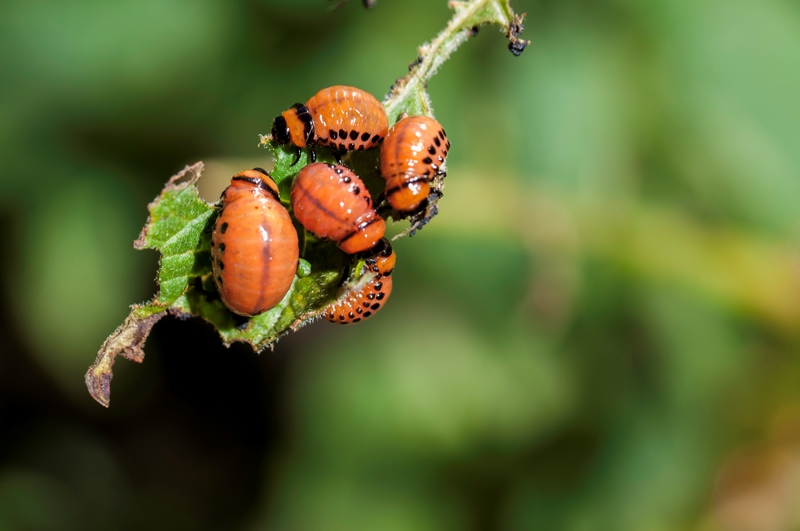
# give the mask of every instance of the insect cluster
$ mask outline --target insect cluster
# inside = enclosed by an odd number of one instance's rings
[[[312,162],[301,169],[292,182],[290,195],[291,211],[298,223],[317,238],[333,241],[344,253],[364,259],[364,268],[354,281],[344,283],[336,300],[322,312],[328,320],[345,324],[358,322],[373,315],[381,308],[391,293],[395,253],[384,235],[386,226],[361,178],[341,163],[341,156],[349,151],[380,149],[380,170],[386,182],[383,197],[390,207],[403,215],[411,215],[425,207],[434,177],[443,175],[443,166],[450,144],[442,127],[436,120],[421,115],[402,118],[390,129],[384,108],[374,96],[355,87],[333,86],[320,91],[304,104],[298,103],[274,119],[271,138],[278,145],[291,144],[297,149],[296,164],[303,148],[310,148]],[[256,168],[237,173],[221,196],[221,211],[215,223],[212,238],[212,262],[213,278],[223,302],[232,312],[246,316],[257,315],[276,306],[290,289],[300,258],[299,241],[290,212],[280,203],[278,187],[266,171]],[[339,164],[317,163],[314,149],[318,146],[329,148]]]

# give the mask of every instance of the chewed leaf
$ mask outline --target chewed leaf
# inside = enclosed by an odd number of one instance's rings
[[[133,306],[127,319],[105,342],[85,377],[90,394],[101,404],[108,406],[110,399],[110,385],[114,360],[119,355],[140,363],[144,358],[144,343],[153,325],[168,313],[184,317],[200,317],[213,324],[226,346],[236,342],[247,342],[257,351],[271,346],[281,335],[298,328],[319,316],[326,305],[335,298],[347,264],[341,253],[335,248],[320,242],[310,248],[307,254],[313,257],[313,262],[303,260],[301,276],[296,276],[288,293],[277,306],[262,314],[249,318],[234,315],[222,303],[211,280],[211,256],[210,251],[211,229],[218,209],[201,199],[195,186],[203,171],[203,163],[198,163],[171,177],[160,195],[149,205],[150,216],[134,246],[138,249],[157,249],[161,254],[158,282],[160,287],[158,295],[148,303]]]
[[[210,226],[216,209],[200,198],[195,185],[203,172],[203,163],[198,163],[185,169],[170,179],[157,199],[148,206],[150,216],[138,239],[134,243],[135,249],[155,249],[160,251],[161,256],[158,280],[160,291],[154,303],[163,306],[168,306],[184,293],[192,278],[210,274]]]

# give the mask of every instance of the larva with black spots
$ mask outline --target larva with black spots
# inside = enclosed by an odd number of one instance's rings
[[[291,204],[294,215],[304,228],[319,238],[325,238],[335,241],[341,250],[349,254],[361,252],[371,249],[383,236],[385,231],[385,221],[375,212],[370,194],[361,179],[351,170],[343,166],[316,162],[302,168],[292,184],[291,193]]]
[[[232,177],[231,183],[222,194],[222,209],[214,225],[212,236],[212,268],[214,281],[224,304],[233,312],[245,316],[257,315],[274,307],[281,301],[291,287],[298,265],[299,251],[298,236],[288,212],[279,200],[277,185],[264,170],[257,168],[238,173]]]
[[[401,212],[411,212],[419,208],[431,193],[431,181],[435,176],[443,174],[443,166],[450,147],[445,131],[439,122],[427,116],[411,116],[398,121],[389,131],[381,149],[381,173],[386,182],[384,194],[386,199],[393,208]]]
[[[365,270],[363,274],[368,276],[368,282],[361,284],[356,284],[356,288],[346,288],[336,301],[327,307],[324,312],[325,318],[329,321],[342,324],[350,324],[359,322],[372,316],[384,306],[392,291],[392,274],[396,260],[395,254],[388,240],[383,238],[376,246],[372,255],[365,260]]]
[[[297,162],[302,148],[318,145],[327,146],[336,153],[348,151],[365,150],[377,148],[388,132],[388,121],[384,108],[376,98],[367,92],[351,86],[336,85],[320,90],[304,104],[298,103],[275,118],[271,133],[272,139],[279,145],[291,143],[297,147]],[[313,149],[311,153],[312,163],[317,158]]]

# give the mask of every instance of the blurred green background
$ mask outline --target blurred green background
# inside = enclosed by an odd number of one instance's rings
[[[528,13],[525,54],[515,59],[498,29],[486,27],[447,63],[429,85],[434,107],[452,142],[447,183],[438,218],[413,238],[398,241],[393,300],[375,318],[350,328],[316,322],[258,356],[242,345],[225,350],[209,325],[197,320],[159,322],[147,343],[145,364],[117,361],[110,411],[91,401],[82,378],[102,342],[127,315],[128,305],[152,297],[158,254],[131,249],[152,200],[170,175],[200,159],[209,164],[204,183],[212,199],[234,171],[270,162],[256,144],[277,113],[330,84],[354,84],[381,97],[450,16],[444,0],[382,0],[369,12],[353,1],[334,12],[325,0],[73,0],[0,2],[0,216],[3,226],[0,335],[0,529],[563,530],[800,530],[800,5],[789,0],[513,0],[516,10]]]

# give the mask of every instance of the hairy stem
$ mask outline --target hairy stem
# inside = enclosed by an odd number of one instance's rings
[[[461,45],[477,33],[477,27],[486,24],[496,24],[502,27],[510,42],[509,47],[514,55],[519,55],[529,42],[518,38],[523,28],[522,23],[524,15],[514,15],[508,0],[468,0],[466,1],[449,1],[449,7],[455,11],[446,27],[431,41],[419,47],[417,60],[410,65],[408,74],[397,80],[383,102],[391,124],[402,113],[432,115],[432,107],[426,91],[427,82]]]

